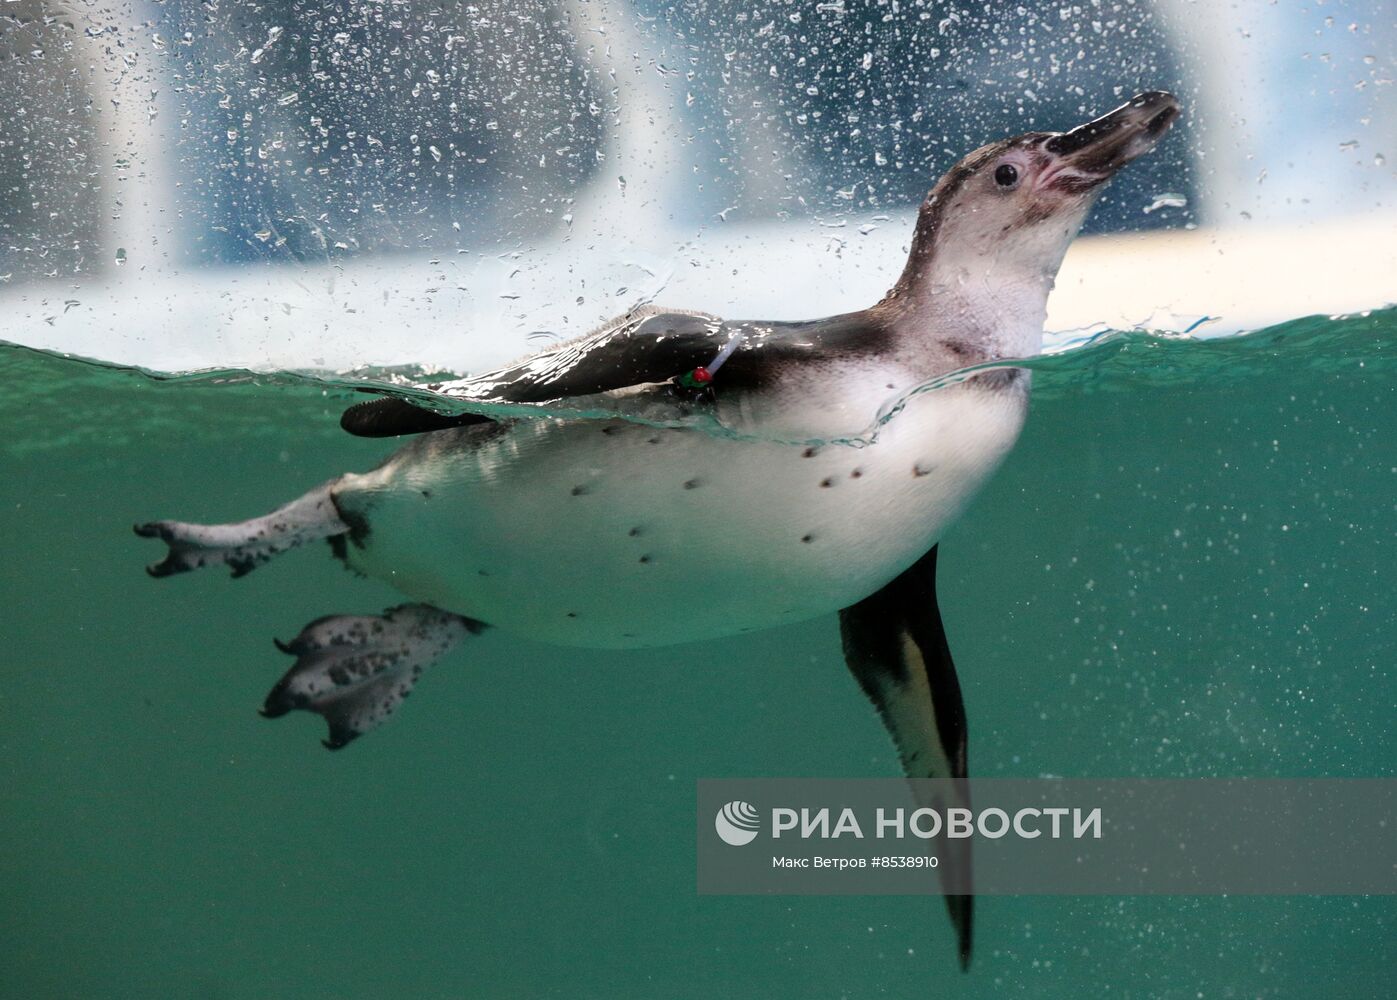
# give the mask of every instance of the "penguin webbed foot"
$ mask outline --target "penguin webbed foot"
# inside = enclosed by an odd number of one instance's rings
[[[138,537],[160,539],[170,547],[164,559],[146,567],[152,577],[163,577],[212,565],[228,565],[234,578],[241,577],[279,553],[309,541],[343,534],[351,530],[340,518],[331,493],[336,481],[330,481],[264,516],[236,523],[207,525],[165,520],[136,524],[133,529]]]
[[[276,718],[295,710],[309,711],[324,717],[330,730],[322,745],[336,751],[384,722],[411,692],[422,672],[468,636],[485,628],[481,622],[419,603],[392,608],[380,616],[335,615],[312,621],[289,643],[273,640],[281,651],[296,657],[296,662],[270,691],[260,712],[264,717]]]
[[[160,578],[212,565],[224,564],[230,567],[232,577],[236,578],[247,574],[282,550],[274,545],[259,545],[254,542],[243,544],[221,544],[210,537],[213,528],[222,526],[208,526],[166,520],[133,525],[134,532],[138,537],[160,539],[168,545],[169,549],[163,560],[145,567],[152,577]]]

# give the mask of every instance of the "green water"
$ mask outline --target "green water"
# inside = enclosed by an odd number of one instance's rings
[[[280,558],[239,581],[215,572],[151,581],[140,568],[157,553],[130,533],[131,522],[168,515],[215,522],[258,514],[341,471],[372,466],[391,446],[343,436],[335,422],[352,393],[347,385],[226,373],[171,382],[12,348],[0,349],[0,494],[4,612],[0,617],[0,995],[18,997],[984,997],[1379,997],[1397,993],[1397,898],[982,898],[974,967],[961,975],[940,902],[923,898],[713,898],[694,892],[695,779],[728,775],[888,776],[898,770],[888,741],[840,660],[835,619],[697,647],[630,653],[565,650],[490,631],[434,669],[395,721],[337,755],[320,749],[321,720],[304,714],[269,723],[254,711],[289,662],[269,642],[328,612],[375,612],[401,599],[381,583],[354,578],[317,547]],[[1397,311],[1339,320],[1314,319],[1215,343],[1123,336],[1036,363],[1034,410],[1017,451],[941,547],[942,608],[958,662],[971,726],[971,771],[986,776],[1393,776],[1397,752],[1397,518]]]

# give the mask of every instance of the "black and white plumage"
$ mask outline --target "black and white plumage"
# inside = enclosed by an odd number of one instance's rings
[[[840,612],[845,658],[891,732],[909,776],[966,779],[966,714],[935,596],[935,548],[944,531],[1012,447],[1027,412],[1029,377],[1022,369],[995,367],[931,392],[912,393],[865,447],[829,443],[868,429],[884,404],[944,373],[1038,353],[1049,290],[1064,254],[1102,184],[1120,167],[1152,147],[1179,113],[1170,95],[1146,92],[1105,116],[1065,133],[1032,133],[988,145],[966,157],[941,179],[922,206],[907,265],[890,294],[869,309],[809,322],[729,322],[698,312],[639,309],[586,336],[492,373],[432,388],[444,397],[503,405],[591,400],[615,411],[679,416],[702,406],[733,435],[624,419],[503,418],[439,413],[393,397],[360,404],[344,414],[345,429],[364,436],[414,436],[376,470],[337,477],[267,516],[228,526],[162,521],[137,526],[137,533],[167,541],[170,553],[150,570],[157,577],[221,562],[240,575],[296,544],[327,537],[350,567],[387,581],[417,602],[379,615],[319,619],[285,648],[298,662],[267,699],[266,715],[310,709],[330,721],[332,747],[342,746],[390,714],[426,666],[487,624],[565,645],[617,648],[648,647],[730,635]],[[963,963],[970,957],[971,905],[968,849],[959,849],[942,869]],[[702,399],[676,389],[673,380],[722,356],[722,365]]]

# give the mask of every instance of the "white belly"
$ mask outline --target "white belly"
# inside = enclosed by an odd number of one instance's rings
[[[1022,424],[1027,394],[962,386],[917,395],[868,446],[828,445],[819,447],[735,440],[692,430],[662,430],[620,421],[524,421],[468,447],[473,431],[442,431],[404,450],[374,473],[346,477],[335,492],[338,504],[370,529],[361,546],[349,546],[349,563],[416,599],[536,638],[568,645],[620,648],[660,645],[729,635],[828,614],[872,594],[926,552],[1008,451]]]

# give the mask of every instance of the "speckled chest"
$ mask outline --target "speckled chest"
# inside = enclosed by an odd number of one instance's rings
[[[525,421],[501,429],[446,431],[413,444],[372,474],[347,477],[335,495],[349,520],[363,526],[349,562],[420,600],[549,641],[586,646],[650,646],[733,634],[821,615],[856,602],[883,585],[928,549],[1011,447],[1025,416],[1026,391],[968,384],[913,396],[868,445],[815,444],[722,437],[694,430],[660,429],[622,421]],[[788,404],[771,410],[794,425],[832,427],[841,415],[813,403],[808,414]],[[759,400],[739,416],[750,427],[777,430]]]

